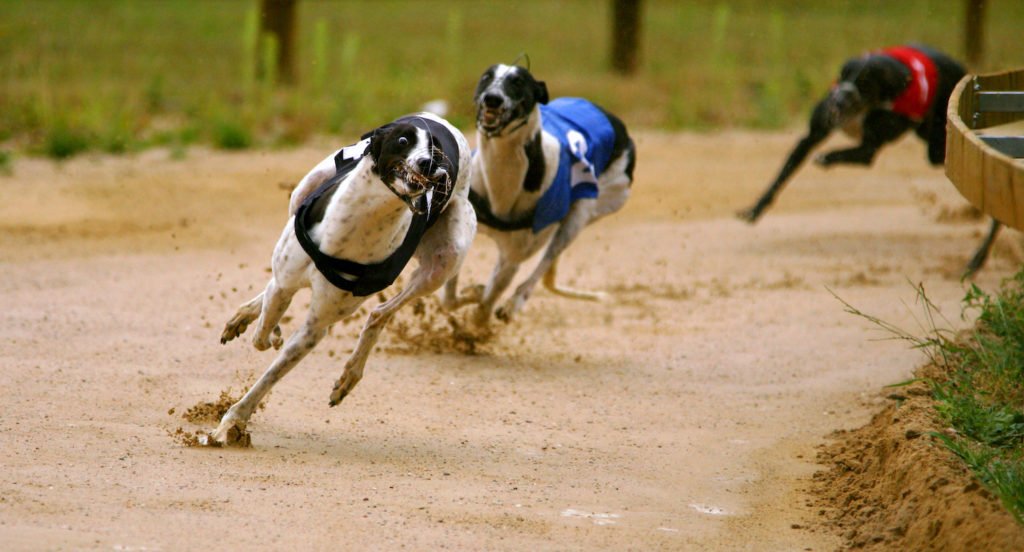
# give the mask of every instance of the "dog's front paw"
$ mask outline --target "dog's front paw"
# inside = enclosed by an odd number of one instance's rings
[[[279,325],[275,327],[268,336],[254,335],[252,342],[254,347],[259,351],[265,351],[272,347],[279,350],[283,343],[282,333]]]
[[[505,323],[509,323],[525,302],[525,298],[520,298],[519,294],[516,294],[495,311],[495,317],[499,320]]]
[[[755,223],[761,215],[762,210],[756,206],[750,208],[741,210],[736,212],[736,216],[740,219],[751,224]]]
[[[829,167],[834,162],[832,158],[830,153],[822,153],[815,156],[813,160],[814,163],[819,166],[825,168]]]
[[[246,330],[250,321],[245,317],[237,315],[226,324],[224,329],[220,338],[220,343],[225,344],[243,334]]]
[[[335,383],[332,391],[330,395],[329,406],[333,407],[341,403],[344,398],[349,394],[361,378],[361,376],[355,376],[353,371],[346,369],[344,374]]]
[[[215,447],[228,447],[247,448],[251,447],[251,436],[245,428],[247,424],[236,417],[229,411],[224,417],[215,431],[209,434],[200,436],[199,443],[204,446]]]

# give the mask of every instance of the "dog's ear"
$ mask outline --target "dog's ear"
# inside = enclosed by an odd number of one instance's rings
[[[549,96],[547,88],[545,82],[541,81],[535,81],[535,93],[536,101],[541,104],[547,104],[549,101]]]
[[[374,172],[378,171],[376,166],[379,161],[385,139],[391,129],[392,125],[388,124],[378,128],[363,136],[363,139],[369,138],[370,142],[365,153],[369,155],[374,162]]]

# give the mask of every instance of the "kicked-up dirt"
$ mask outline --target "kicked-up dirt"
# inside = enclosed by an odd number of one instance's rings
[[[329,394],[363,319],[337,325],[329,337],[278,385],[250,425],[251,449],[189,448],[187,436],[213,428],[215,415],[182,419],[194,405],[221,402],[221,391],[242,389],[267,367],[274,353],[257,353],[244,338],[222,347],[218,340],[223,323],[265,284],[272,246],[285,223],[288,188],[338,143],[322,143],[283,152],[217,153],[193,149],[183,161],[157,150],[122,158],[81,158],[59,165],[35,159],[15,161],[13,176],[0,176],[0,389],[0,549],[182,550],[211,547],[262,549],[830,550],[844,545],[842,531],[818,526],[820,507],[811,493],[818,445],[833,431],[863,425],[887,402],[880,386],[909,378],[920,356],[844,311],[832,292],[866,312],[911,329],[915,327],[914,283],[923,282],[930,298],[959,325],[960,272],[987,225],[983,220],[953,215],[964,204],[939,169],[928,167],[922,145],[910,138],[882,152],[874,169],[803,169],[758,226],[748,226],[732,216],[757,198],[798,136],[794,133],[637,134],[640,157],[633,198],[623,211],[587,229],[559,266],[566,284],[610,292],[605,303],[574,302],[537,290],[520,317],[483,341],[426,301],[421,312],[407,311],[370,358],[363,381],[338,408],[327,408]],[[1007,231],[977,283],[989,289],[1020,264],[1014,234]],[[481,236],[467,263],[463,284],[483,282],[495,257],[494,246]],[[308,293],[293,302],[286,335],[304,315]]]

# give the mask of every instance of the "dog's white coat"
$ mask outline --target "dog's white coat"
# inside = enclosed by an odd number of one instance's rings
[[[501,294],[507,289],[522,263],[547,245],[546,251],[529,277],[519,285],[511,297],[495,314],[501,319],[508,320],[522,308],[537,283],[543,278],[545,287],[557,294],[574,298],[597,299],[603,295],[560,287],[555,284],[558,257],[587,225],[604,216],[619,210],[629,198],[631,180],[626,172],[632,152],[627,149],[627,153],[612,161],[598,180],[598,198],[573,201],[568,214],[560,223],[550,226],[536,234],[530,229],[507,232],[481,225],[480,230],[495,241],[499,250],[499,257],[490,279],[480,296],[476,319],[479,324],[487,323]],[[493,213],[501,219],[512,220],[532,211],[538,200],[551,185],[558,167],[560,144],[556,137],[543,130],[540,109],[535,106],[524,125],[516,127],[514,123],[497,136],[489,136],[478,128],[478,152],[473,158],[472,189],[488,200]],[[545,170],[540,189],[534,192],[523,190],[523,183],[528,167],[524,146],[540,130],[542,138],[541,147],[545,162]],[[504,79],[514,67],[499,65],[494,80],[480,95],[490,93],[502,95],[507,110],[512,102],[501,86]]]
[[[331,325],[355,312],[368,297],[357,297],[332,285],[317,269],[294,235],[294,213],[303,200],[322,183],[335,174],[334,153],[317,165],[302,180],[292,194],[289,207],[291,217],[285,226],[272,257],[272,276],[263,292],[242,306],[225,327],[222,339],[226,341],[242,334],[250,323],[256,323],[253,345],[260,351],[272,346],[282,350],[260,379],[225,415],[210,438],[225,444],[232,428],[244,431],[251,414],[272,386],[289,372],[324,336]],[[459,148],[459,174],[454,177],[454,189],[445,211],[423,237],[414,255],[419,264],[403,290],[371,312],[330,396],[331,405],[336,404],[350,392],[361,378],[367,358],[383,328],[398,309],[410,301],[434,291],[457,274],[475,234],[476,218],[468,199],[471,152],[465,137],[443,119],[428,113],[420,115],[444,124],[456,138]],[[411,210],[372,172],[373,160],[368,154],[345,179],[332,197],[321,222],[311,229],[311,235],[325,253],[362,263],[378,262],[388,257],[402,242],[412,218]],[[278,325],[295,292],[304,287],[312,287],[311,303],[305,322],[283,343]],[[407,156],[408,166],[415,166],[416,159],[429,158],[425,131],[420,130],[416,147]],[[454,302],[454,281],[441,299],[447,307]],[[401,180],[395,179],[396,188],[406,186]]]

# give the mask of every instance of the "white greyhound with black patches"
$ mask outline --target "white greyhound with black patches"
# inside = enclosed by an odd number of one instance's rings
[[[223,344],[241,335],[250,323],[257,322],[252,344],[259,350],[283,347],[266,372],[223,417],[217,429],[208,437],[209,444],[234,444],[247,438],[246,423],[266,393],[318,344],[332,324],[353,314],[369,296],[391,285],[412,255],[420,262],[405,289],[372,311],[330,395],[330,406],[338,404],[361,379],[366,360],[379,335],[394,313],[408,302],[432,292],[455,277],[475,235],[476,219],[468,197],[471,152],[464,135],[444,120],[427,112],[402,118],[366,134],[361,142],[331,154],[305,176],[290,196],[289,218],[272,256],[272,276],[263,292],[241,307],[225,327],[221,339]],[[295,292],[304,287],[312,287],[310,310],[304,322],[286,342],[282,341],[279,323]],[[454,305],[454,281],[450,282],[441,301],[447,306]]]
[[[477,111],[478,147],[475,157],[470,197],[483,230],[499,247],[499,259],[485,288],[476,287],[471,294],[479,303],[475,318],[478,324],[487,324],[498,300],[512,281],[520,265],[546,245],[547,249],[533,272],[495,314],[506,322],[524,306],[536,284],[542,279],[546,288],[559,295],[585,299],[599,299],[601,294],[561,288],[555,284],[558,257],[588,224],[621,208],[629,197],[636,157],[635,147],[621,120],[586,100],[562,97],[549,103],[546,85],[536,79],[523,67],[497,64],[484,71],[474,96]]]

